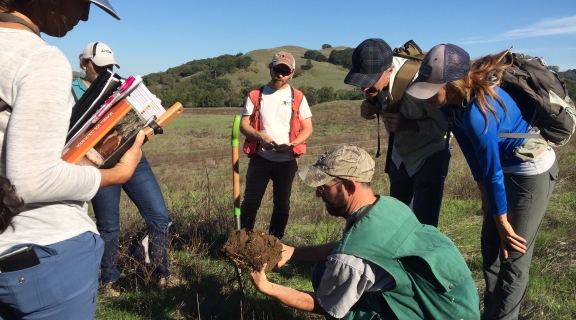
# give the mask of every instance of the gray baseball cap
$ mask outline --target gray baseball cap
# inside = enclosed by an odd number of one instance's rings
[[[381,77],[385,70],[386,70],[391,66],[393,58],[393,53],[391,48],[384,40],[375,38],[365,40],[354,49],[352,56],[352,68],[344,80],[344,83],[360,87],[367,88],[372,87]]]
[[[371,182],[375,167],[375,162],[365,150],[351,144],[341,144],[323,153],[315,164],[299,172],[299,175],[303,182],[310,186],[315,187],[321,186],[335,178],[350,179],[359,182]]]
[[[410,95],[419,99],[427,99],[433,96],[445,85],[449,82],[464,78],[470,72],[470,58],[468,53],[464,50],[456,45],[443,43],[434,47],[426,54],[420,67],[418,77],[406,91]]]
[[[115,18],[119,20],[120,20],[120,18],[111,5],[108,0],[90,0],[88,1],[96,5],[102,9]]]

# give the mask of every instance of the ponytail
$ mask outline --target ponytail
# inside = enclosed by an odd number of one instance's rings
[[[487,128],[488,122],[487,112],[497,118],[497,113],[494,109],[488,102],[487,96],[495,101],[507,112],[506,107],[502,100],[495,92],[493,86],[499,85],[502,78],[503,71],[512,65],[512,61],[506,61],[506,57],[510,50],[506,50],[499,53],[485,56],[477,59],[472,62],[471,69],[467,76],[461,79],[448,83],[448,92],[454,92],[462,97],[469,97],[477,100],[484,118]]]

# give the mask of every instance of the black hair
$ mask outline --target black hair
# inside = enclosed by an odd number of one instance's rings
[[[16,0],[0,0],[0,9],[5,10],[5,12],[11,12],[15,10],[15,6]]]
[[[0,176],[0,234],[2,234],[8,227],[12,227],[14,230],[13,218],[23,211],[25,204],[22,198],[17,195],[15,185],[14,187],[8,178]]]

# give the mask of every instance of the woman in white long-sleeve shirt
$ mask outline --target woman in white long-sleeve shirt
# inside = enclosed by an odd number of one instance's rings
[[[0,230],[0,318],[71,319],[87,319],[94,318],[98,272],[103,246],[93,221],[87,214],[87,203],[101,187],[126,182],[132,174],[141,156],[142,133],[134,145],[114,168],[106,170],[77,166],[62,161],[61,156],[74,100],[71,95],[71,66],[61,51],[40,39],[39,32],[61,38],[80,21],[88,21],[91,0],[0,0],[0,97],[5,106],[0,113],[0,174],[10,180],[26,204],[25,210],[11,220],[12,226],[5,225],[5,230]],[[118,17],[108,2],[100,0],[96,4],[112,15]],[[1,258],[15,251],[20,252],[9,263]]]

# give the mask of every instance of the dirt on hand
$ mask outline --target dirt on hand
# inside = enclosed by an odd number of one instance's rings
[[[279,239],[260,230],[256,229],[249,231],[242,229],[232,231],[227,241],[220,250],[221,254],[230,259],[245,272],[260,271],[264,263],[267,263],[265,273],[269,273],[281,259],[282,253],[282,245]]]

